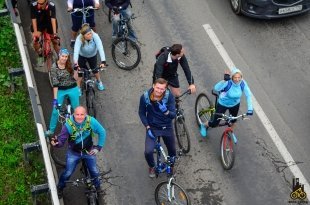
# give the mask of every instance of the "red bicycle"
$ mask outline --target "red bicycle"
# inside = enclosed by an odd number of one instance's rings
[[[41,50],[42,50],[42,55],[44,59],[44,63],[43,65],[45,69],[44,70],[48,72],[49,80],[51,87],[52,85],[51,72],[51,68],[53,64],[58,58],[57,54],[55,50],[56,49],[52,49],[52,36],[45,31],[43,31],[41,37],[35,39],[36,42],[39,42]],[[54,39],[58,41],[58,45],[60,45],[60,39],[58,36],[54,36]]]

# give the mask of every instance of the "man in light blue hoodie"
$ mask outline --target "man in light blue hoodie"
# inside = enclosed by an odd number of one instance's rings
[[[242,74],[240,70],[236,68],[232,68],[231,76],[229,71],[225,71],[224,80],[217,82],[214,87],[214,90],[220,93],[219,95],[218,102],[215,113],[225,113],[227,109],[232,116],[237,116],[239,110],[240,104],[240,100],[243,93],[245,94],[247,102],[247,115],[253,115],[253,109],[251,96],[252,96],[250,89],[246,81],[242,78]],[[212,121],[208,121],[204,124],[201,124],[200,128],[200,132],[203,137],[206,137],[207,133],[207,128],[212,127],[217,127],[221,121],[218,118],[221,116],[215,115]],[[231,121],[234,123],[236,120]]]

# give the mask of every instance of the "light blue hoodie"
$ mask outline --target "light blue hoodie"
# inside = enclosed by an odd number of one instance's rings
[[[105,53],[104,51],[102,42],[98,34],[93,31],[92,32],[93,35],[91,40],[89,41],[86,40],[84,45],[83,45],[81,40],[82,34],[79,34],[76,39],[76,41],[74,47],[74,55],[73,57],[74,63],[79,61],[78,60],[79,55],[88,58],[94,57],[97,53],[99,50],[99,53],[101,61],[106,61]]]
[[[244,90],[243,90],[246,97],[248,110],[253,110],[252,102],[251,98],[252,94],[248,85],[246,81],[242,79],[236,85],[232,79],[228,80],[232,82],[232,84],[230,88],[227,92],[221,92],[219,98],[218,103],[226,107],[232,107],[240,103],[240,101],[242,94],[242,90],[240,85],[243,80],[244,84]],[[214,89],[214,90],[219,92],[224,89],[227,86],[228,82],[223,80],[215,84]],[[236,68],[233,68],[231,73],[231,77],[232,76],[237,73],[240,73],[242,77],[242,74],[240,70]]]

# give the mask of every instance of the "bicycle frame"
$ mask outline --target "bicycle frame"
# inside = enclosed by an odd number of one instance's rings
[[[184,115],[183,110],[181,107],[181,103],[184,97],[186,97],[186,96],[191,94],[190,90],[188,90],[186,91],[179,96],[175,97],[176,109],[177,111],[176,116],[176,120],[181,117],[184,119]]]

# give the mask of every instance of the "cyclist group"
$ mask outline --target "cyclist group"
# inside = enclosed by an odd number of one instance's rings
[[[86,18],[87,24],[82,24],[82,16],[76,13],[71,14],[72,22],[72,34],[71,45],[74,49],[73,60],[73,70],[70,60],[70,52],[66,49],[60,49],[58,42],[53,42],[55,51],[58,53],[59,59],[52,68],[53,100],[53,108],[48,134],[53,136],[57,122],[57,115],[56,106],[63,103],[64,95],[68,95],[75,112],[62,128],[60,135],[53,137],[51,142],[53,146],[61,147],[68,138],[69,142],[66,169],[60,177],[58,187],[60,196],[65,184],[73,172],[80,158],[85,158],[92,177],[98,176],[98,172],[95,155],[101,150],[104,145],[106,134],[105,130],[96,119],[87,115],[85,108],[79,106],[80,80],[77,76],[77,71],[82,68],[88,63],[96,77],[99,91],[105,89],[100,79],[100,75],[96,69],[98,51],[101,59],[100,67],[106,67],[106,58],[101,39],[95,31],[94,13],[93,12]],[[188,83],[188,89],[192,93],[196,92],[194,81],[185,53],[184,47],[180,44],[175,44],[170,47],[163,48],[156,57],[153,75],[153,87],[140,96],[139,113],[142,124],[146,127],[145,148],[145,158],[149,168],[149,177],[155,177],[153,152],[156,138],[161,136],[171,157],[176,156],[175,136],[172,123],[176,116],[175,97],[181,95],[180,84],[177,70],[180,63]],[[251,92],[239,69],[235,68],[230,72],[225,70],[224,79],[214,86],[214,90],[220,92],[216,113],[225,113],[227,109],[232,116],[236,116],[239,110],[241,97],[244,92],[247,99],[248,108],[247,115],[253,115],[253,108],[251,98]],[[44,29],[56,40],[57,35],[56,6],[48,0],[36,0],[31,7],[32,31],[33,38],[39,38]],[[116,12],[122,12],[127,18],[131,16],[130,6],[130,0],[106,0],[105,5]],[[100,6],[98,0],[68,0],[68,11],[77,8],[92,6],[96,8]],[[210,121],[200,125],[200,132],[202,136],[206,136],[208,127],[216,127],[219,121],[217,116]],[[129,37],[136,41],[138,37],[129,24]],[[99,135],[98,145],[94,145],[92,141],[92,132]],[[112,38],[115,37],[117,19],[113,19]],[[41,55],[39,47],[34,40],[34,47],[37,53]],[[95,185],[100,191],[100,182],[96,180]]]

